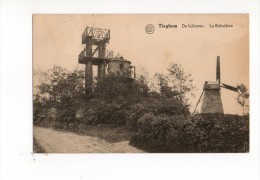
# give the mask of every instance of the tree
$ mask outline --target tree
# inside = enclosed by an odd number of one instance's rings
[[[187,74],[184,70],[184,68],[179,64],[174,63],[170,63],[169,67],[167,68],[168,72],[168,74],[164,74],[160,73],[155,74],[155,78],[157,81],[157,85],[159,86],[159,90],[160,94],[165,96],[169,98],[176,98],[180,100],[185,106],[189,106],[188,101],[188,96],[189,92],[192,96],[194,96],[192,92],[195,88],[196,87],[192,85],[193,79],[191,78],[191,74]]]
[[[249,108],[249,97],[248,88],[242,83],[240,84],[238,84],[239,93],[236,99],[238,103],[243,109],[243,116],[245,113],[245,109],[248,108]]]
[[[60,104],[67,102],[69,102],[74,99],[81,98],[84,96],[84,72],[83,70],[75,69],[73,71],[69,71],[59,66],[55,66],[51,69],[50,69],[43,73],[44,79],[44,80],[41,84],[37,86],[38,92],[38,94],[42,97],[46,97],[49,101],[49,103],[54,103],[55,105]]]
[[[169,80],[170,82],[169,76],[161,73],[157,73],[154,75],[156,80],[157,80],[157,86],[159,87],[159,91],[162,96],[164,96],[168,98],[173,98],[177,96],[175,95],[179,94],[175,91],[172,90],[174,89],[170,86],[169,85]]]
[[[142,89],[143,95],[147,96],[148,94],[151,90],[151,81],[150,76],[148,71],[145,67],[141,66],[136,70],[138,70],[137,75],[135,80],[137,84],[138,83],[141,89]]]
[[[192,85],[193,80],[190,73],[187,74],[184,70],[184,68],[179,64],[174,63],[170,63],[169,67],[167,69],[169,73],[169,78],[173,85],[173,90],[175,90],[178,94],[178,98],[187,105],[188,101],[187,94],[191,92],[191,91],[195,89],[195,86]],[[194,96],[192,93],[190,94],[193,96]]]
[[[46,116],[50,114],[49,112],[53,109],[58,112],[58,119],[64,121],[72,121],[75,117],[75,112],[84,100],[85,95],[84,92],[84,71],[77,68],[72,71],[69,71],[59,66],[54,66],[53,68],[48,70],[41,73],[41,80],[40,84],[35,87],[34,94],[34,114],[35,120],[42,115]]]

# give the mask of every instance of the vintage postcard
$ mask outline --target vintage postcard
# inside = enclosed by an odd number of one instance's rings
[[[103,14],[83,15],[33,14],[33,152],[38,153],[188,153],[249,153],[249,94],[249,14],[243,14]]]

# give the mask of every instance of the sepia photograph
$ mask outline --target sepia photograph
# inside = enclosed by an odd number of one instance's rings
[[[249,130],[250,109],[249,62],[249,14],[32,14],[32,29],[33,123],[33,153],[40,153],[246,153],[250,153]]]

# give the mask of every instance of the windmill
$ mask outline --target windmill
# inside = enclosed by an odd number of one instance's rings
[[[202,93],[198,101],[194,110],[194,113],[199,103],[202,101],[201,109],[201,113],[224,113],[221,97],[221,88],[224,88],[235,92],[239,92],[239,88],[238,87],[234,87],[223,83],[221,83],[220,66],[220,56],[217,56],[216,75],[216,82],[209,81],[205,81],[205,84],[204,84]]]

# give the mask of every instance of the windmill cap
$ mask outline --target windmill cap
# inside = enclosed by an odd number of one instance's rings
[[[215,82],[210,82],[206,81],[204,85],[203,89],[208,90],[220,89],[220,84],[219,84]]]

